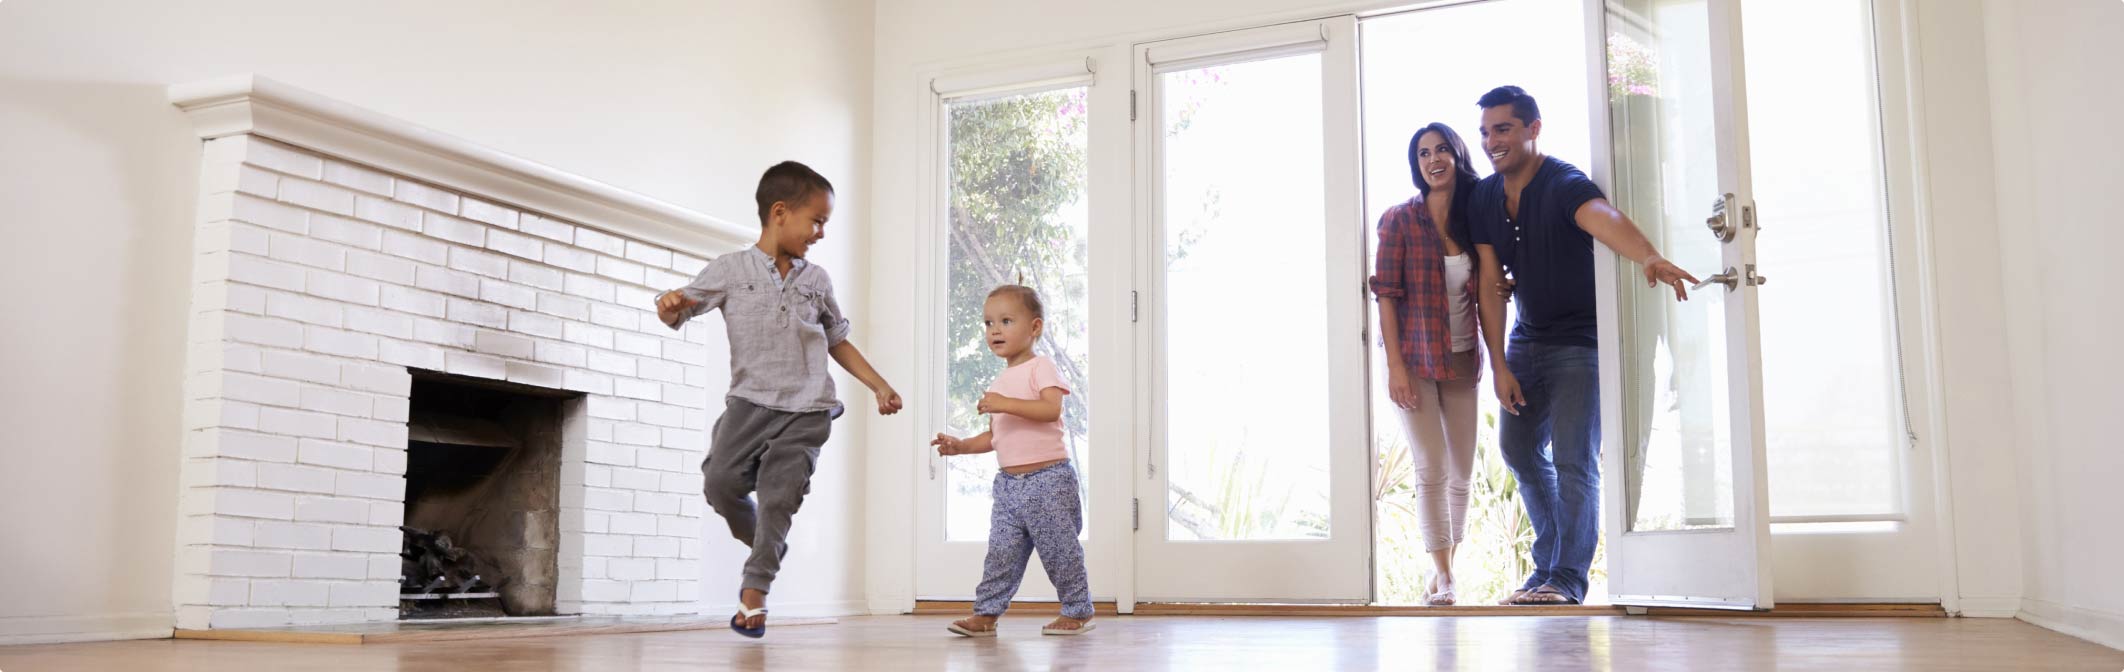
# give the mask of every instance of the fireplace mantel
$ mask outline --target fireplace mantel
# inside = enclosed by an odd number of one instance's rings
[[[482,194],[530,210],[585,224],[625,237],[655,243],[706,258],[748,245],[757,238],[757,228],[742,226],[509,154],[412,123],[261,76],[248,74],[169,86],[169,100],[189,115],[201,140],[244,134],[277,140],[465,192]]]

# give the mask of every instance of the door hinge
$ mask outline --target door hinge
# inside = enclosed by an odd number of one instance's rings
[[[1131,527],[1132,531],[1136,531],[1140,530],[1140,499],[1132,499],[1131,508]]]
[[[1129,118],[1132,123],[1137,120],[1137,92],[1131,89],[1130,93],[1129,114]]]
[[[1133,290],[1131,292],[1131,323],[1140,322],[1140,292]]]

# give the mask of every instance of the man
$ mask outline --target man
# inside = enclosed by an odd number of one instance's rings
[[[1541,154],[1536,145],[1543,125],[1535,99],[1517,86],[1501,86],[1481,97],[1483,146],[1496,172],[1476,185],[1470,195],[1471,238],[1479,257],[1483,292],[1479,292],[1482,332],[1490,352],[1506,351],[1506,356],[1492,361],[1494,389],[1507,414],[1500,423],[1501,454],[1519,482],[1519,492],[1536,535],[1532,550],[1534,573],[1504,601],[1508,604],[1578,604],[1584,600],[1599,532],[1600,445],[1598,352],[1592,245],[1596,240],[1623,258],[1641,264],[1647,282],[1672,285],[1678,300],[1686,300],[1686,286],[1697,279],[1662,257],[1629,218],[1612,206],[1588,176],[1566,162]],[[1502,327],[1505,295],[1517,300],[1518,315],[1507,351]]]

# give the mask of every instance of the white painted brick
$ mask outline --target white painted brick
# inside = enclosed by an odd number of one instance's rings
[[[632,558],[612,558],[607,560],[607,574],[610,579],[625,581],[635,581],[652,580],[656,578],[656,560],[652,559]]]
[[[587,439],[594,441],[612,441],[614,434],[613,429],[617,422],[612,420],[591,418],[584,420],[587,424]]]
[[[295,520],[309,522],[348,523],[357,524],[366,522],[369,514],[371,502],[363,500],[324,497],[298,497],[296,503]]]
[[[486,355],[467,352],[452,351],[445,354],[445,371],[449,373],[501,380],[506,378],[506,366],[502,359]]]
[[[356,195],[354,216],[360,219],[407,231],[416,232],[422,231],[422,211],[418,208],[381,198],[363,195]]]
[[[235,190],[270,199],[277,197],[280,177],[278,174],[247,165],[237,167]]]
[[[612,513],[597,511],[584,511],[583,515],[584,521],[584,532],[596,534],[604,534],[609,532],[609,523]]]
[[[396,581],[400,577],[402,570],[402,564],[401,559],[393,555],[379,555],[370,556],[368,578],[372,579]]]
[[[684,559],[698,559],[702,557],[703,543],[699,538],[690,538],[688,539],[681,539],[681,552],[680,557]]]
[[[639,317],[643,311],[634,310],[606,304],[592,304],[591,309],[591,322],[598,325],[624,331],[633,331],[637,328]]]
[[[294,610],[288,614],[292,625],[329,625],[359,623],[368,619],[372,613],[387,614],[393,613],[396,609],[361,609],[355,608],[333,609],[308,608]]]
[[[625,257],[629,260],[652,267],[661,268],[670,266],[673,253],[666,249],[637,241],[629,240],[625,244]]]
[[[340,379],[340,365],[334,360],[306,353],[275,350],[262,351],[263,370],[271,376],[330,385],[337,384]]]
[[[302,266],[241,254],[232,254],[227,257],[228,279],[249,284],[298,292],[304,291],[307,272]]]
[[[305,180],[291,179],[283,179],[280,184],[278,199],[282,201],[321,211],[344,215],[354,215],[354,193],[338,186]]]
[[[539,264],[520,261],[511,261],[508,280],[519,284],[557,292],[565,290],[565,272]]]
[[[444,365],[444,350],[437,346],[391,340],[386,339],[380,342],[379,360],[407,367],[429,370],[441,370]]]
[[[671,583],[675,586],[683,587],[688,582],[697,581],[700,574],[698,563],[676,558],[660,558],[656,560],[658,578]],[[694,598],[680,594],[677,599],[692,599]]]
[[[399,500],[404,498],[404,478],[397,476],[340,472],[337,476],[335,492],[340,496],[361,497],[373,499]]]
[[[535,237],[499,230],[490,230],[487,235],[486,247],[496,252],[534,261],[542,260],[544,243]]]
[[[657,527],[654,515],[639,513],[617,513],[611,516],[610,531],[614,534],[655,535]]]
[[[251,582],[249,605],[254,606],[327,606],[329,583],[307,580],[260,580]]]
[[[633,492],[626,490],[603,488],[585,488],[583,492],[584,501],[583,505],[586,510],[622,513],[632,511],[632,504]]]
[[[347,363],[342,366],[341,377],[349,387],[359,390],[403,398],[410,394],[411,376],[405,369],[397,367],[355,363]]]
[[[352,607],[382,605],[397,605],[397,587],[395,582],[370,581],[362,583],[330,583],[330,604],[334,607]]]
[[[565,291],[570,294],[590,299],[597,302],[610,303],[613,299],[615,285],[611,281],[591,276],[570,273],[565,280]]]
[[[509,262],[507,258],[499,255],[465,248],[452,248],[449,255],[451,268],[497,279],[506,279]]]
[[[343,322],[343,309],[340,303],[296,294],[276,293],[268,294],[266,312],[268,316],[331,327],[339,327]]]
[[[371,447],[310,439],[305,439],[300,442],[299,461],[305,464],[319,465],[359,471],[369,471],[373,465],[373,451]],[[335,491],[331,482],[319,494],[329,494]]]
[[[481,279],[480,298],[485,301],[527,310],[535,309],[537,293],[535,289],[501,280]]]
[[[338,526],[331,530],[331,542],[333,550],[377,553],[398,552],[402,547],[403,533],[395,527],[371,526]]]
[[[686,494],[697,497],[701,494],[702,486],[702,477],[698,474],[662,473],[660,492]],[[689,515],[701,515],[697,509]],[[682,507],[682,514],[686,511]]]
[[[653,310],[656,296],[662,292],[639,287],[620,285],[615,288],[614,303],[623,307],[647,312]],[[644,315],[639,330],[649,333],[662,334],[670,332],[670,328],[653,319],[648,315]]]
[[[194,440],[206,442],[214,447],[209,455],[227,458],[238,458],[271,462],[293,462],[296,458],[296,438],[239,431],[217,430],[205,430],[192,435]]]
[[[207,455],[198,457],[187,456],[180,468],[182,488],[234,487],[239,488],[257,488],[257,468],[260,463],[231,457]]]
[[[242,155],[247,163],[287,174],[313,179],[322,178],[323,160],[313,155],[273,142],[261,140],[254,137],[245,144]]]
[[[646,469],[662,471],[681,471],[685,469],[685,452],[673,449],[653,448],[637,448],[637,466]],[[656,489],[656,485],[647,489]]]
[[[431,210],[454,213],[458,211],[459,197],[455,194],[410,180],[398,180],[394,200],[414,204]]]
[[[251,489],[231,488],[211,488],[210,502],[215,513],[236,517],[287,520],[293,518],[293,498],[290,494]]]
[[[563,388],[571,390],[593,394],[611,394],[613,387],[613,378],[608,375],[577,369],[565,369],[563,376]]]
[[[415,281],[415,263],[406,259],[355,250],[348,253],[346,260],[346,271],[354,275],[399,285],[413,285]]]
[[[671,263],[666,266],[671,271],[684,275],[689,279],[697,275],[706,265],[706,260],[674,251]]]
[[[701,432],[694,430],[663,428],[663,448],[682,450],[703,450],[706,445],[705,437]]]
[[[587,401],[589,417],[615,420],[631,421],[636,419],[636,403],[631,400],[621,399],[603,395],[591,396]]]
[[[517,361],[511,361],[506,364],[507,380],[541,387],[558,388],[563,384],[563,375],[561,370],[557,368]]]
[[[192,545],[250,546],[255,542],[254,527],[258,521],[230,516],[206,515],[185,516],[180,525],[179,546]]]
[[[188,374],[201,372],[226,370],[253,373],[263,373],[263,349],[251,345],[228,341],[193,342],[187,349],[186,369]]]
[[[346,263],[346,249],[330,242],[304,236],[275,232],[270,235],[269,254],[274,260],[333,270],[344,270]]]
[[[639,264],[611,257],[600,257],[597,262],[597,268],[596,272],[600,275],[623,282],[638,285],[644,281],[644,268]]]
[[[582,485],[594,487],[610,487],[611,475],[614,468],[608,465],[584,464],[584,481]]]
[[[388,175],[361,167],[337,161],[327,161],[323,170],[323,177],[326,182],[332,183],[383,196],[390,196],[393,192],[393,179]]]
[[[441,265],[447,264],[449,245],[440,241],[415,234],[396,231],[385,231],[383,235],[383,252],[430,264]]]
[[[406,451],[377,448],[374,452],[375,462],[373,468],[374,473],[403,476],[407,474],[408,458]]]
[[[258,468],[258,486],[262,489],[282,491],[301,494],[331,494],[335,483],[334,472],[328,469],[281,464],[260,464]]]
[[[336,435],[336,418],[328,414],[281,408],[263,408],[260,413],[259,427],[262,432],[303,437],[332,438]]]
[[[179,588],[187,593],[178,597],[177,604],[184,604],[243,607],[249,603],[250,581],[246,579],[199,576],[187,576],[177,578]]]
[[[681,515],[657,515],[659,526],[659,536],[679,537],[683,539],[698,538],[703,532],[702,519],[695,517],[688,517]]]
[[[644,378],[658,382],[678,384],[684,384],[684,374],[682,365],[648,357],[638,358],[637,367],[638,375]]]
[[[422,217],[422,232],[433,237],[473,247],[483,246],[486,239],[487,228],[481,224],[433,212],[423,212]]]
[[[402,423],[409,421],[410,401],[405,397],[377,396],[374,401],[375,405],[372,419],[385,422]]]
[[[706,357],[706,349],[700,345],[669,340],[665,340],[663,348],[663,359],[675,361],[692,365],[705,361]]]
[[[471,348],[476,332],[474,326],[423,319],[415,319],[415,340],[458,348]],[[475,307],[486,304],[468,304]],[[436,369],[440,367],[418,367]],[[473,310],[472,307],[460,310]]]
[[[360,393],[331,388],[317,387],[305,387],[302,391],[301,407],[306,410],[316,411],[338,415],[366,418],[371,417],[373,410],[373,402],[371,397]]]
[[[575,233],[574,227],[564,222],[529,213],[523,213],[520,218],[519,229],[524,232],[545,238],[565,244],[572,244]]]
[[[591,442],[586,444],[586,454],[585,459],[587,463],[623,466],[633,466],[635,458],[635,449],[631,446],[600,442]]]
[[[609,329],[592,325],[573,322],[564,325],[564,339],[571,342],[608,350],[613,348],[614,332]]]
[[[380,303],[385,308],[397,311],[438,318],[446,317],[446,303],[444,295],[429,291],[393,285],[386,285],[381,288]],[[448,273],[444,268],[437,271]]]
[[[702,388],[683,385],[665,384],[664,388],[663,401],[688,408],[702,408],[706,406],[707,400],[706,393]]]
[[[378,305],[379,289],[380,285],[375,281],[322,270],[313,269],[308,271],[307,282],[308,293],[318,296],[346,302],[370,306]]]
[[[322,328],[311,328],[306,330],[304,348],[310,351],[358,359],[376,359],[378,350],[378,342],[375,336]]]
[[[646,492],[636,494],[635,501],[636,511],[658,514],[679,514],[681,505],[680,495],[668,493]],[[659,483],[652,481],[648,489],[653,490],[657,488]],[[656,532],[645,532],[652,535]]]
[[[474,349],[478,352],[495,355],[523,359],[531,359],[534,351],[534,340],[528,337],[507,333],[482,330],[475,335]]]
[[[650,268],[645,273],[644,284],[650,287],[659,288],[674,288],[683,286],[690,283],[691,277],[654,268]]]
[[[622,352],[653,358],[660,358],[662,346],[661,339],[634,333],[617,333],[615,337],[614,348]],[[675,374],[682,379],[682,373],[674,369]],[[680,382],[676,380],[671,382]]]
[[[550,339],[560,339],[563,334],[563,324],[561,320],[552,316],[539,313],[518,310],[509,312],[508,327],[515,332]]]
[[[582,273],[595,273],[597,254],[586,250],[549,243],[545,248],[542,260],[550,265]]]
[[[613,431],[613,440],[618,443],[639,446],[659,446],[661,441],[661,431],[656,427],[630,422],[623,422],[614,424]]]
[[[348,306],[344,309],[345,329],[403,339],[412,339],[414,330],[413,323],[415,318],[406,314],[381,309],[358,306]]]
[[[309,232],[311,237],[369,250],[382,250],[384,231],[381,227],[369,223],[323,214],[316,214],[311,217]]]
[[[450,298],[447,303],[447,317],[452,321],[498,329],[506,329],[508,311],[504,307],[488,303],[455,298]]]
[[[634,540],[634,556],[641,557],[677,558],[679,553],[679,539],[671,537],[641,537]]]
[[[367,577],[367,560],[364,556],[356,554],[298,554],[293,556],[292,577],[299,578],[361,580]]]
[[[463,197],[458,213],[466,218],[504,228],[513,230],[518,228],[518,211],[509,208],[469,197]]]
[[[302,325],[288,321],[228,313],[224,319],[227,336],[235,340],[261,345],[292,348],[301,347],[304,342]]]
[[[312,550],[331,550],[331,528],[322,525],[271,521],[262,521],[255,525],[255,546],[265,548]],[[330,483],[330,475],[328,471],[324,475],[326,483]],[[280,469],[301,469],[298,467],[282,467]]]
[[[654,492],[660,487],[660,473],[642,469],[621,467],[613,469],[612,482],[612,487],[617,489],[638,490]],[[635,499],[637,509],[644,494],[638,494]],[[646,533],[637,531],[628,533]],[[653,523],[649,526],[653,531]]]
[[[631,376],[635,374],[636,368],[636,357],[599,350],[591,350],[588,357],[588,367],[594,370],[621,376]]]
[[[229,310],[253,314],[264,314],[267,290],[246,285],[223,283],[214,283],[225,290],[222,294],[223,306]]]
[[[626,582],[602,580],[583,581],[582,592],[583,600],[593,602],[619,602],[631,599],[631,584]]]
[[[567,367],[582,367],[586,365],[588,349],[579,345],[548,341],[536,341],[534,357],[537,361]]]
[[[271,229],[298,234],[306,233],[309,212],[296,207],[262,199],[245,194],[236,194],[231,204],[231,218]]]
[[[406,425],[402,423],[348,418],[340,418],[339,423],[339,441],[398,450],[404,449],[407,443],[408,430]]]
[[[614,395],[646,401],[660,401],[663,389],[663,384],[631,378],[616,378],[615,383]]]
[[[199,618],[203,620],[191,627],[202,629],[238,629],[279,627],[291,624],[291,613],[284,608],[275,607],[271,608],[232,608],[203,610]]]
[[[603,253],[615,257],[623,257],[625,252],[625,240],[596,230],[578,227],[575,242],[577,246]]]
[[[471,273],[434,266],[423,265],[418,268],[416,285],[421,289],[473,299],[478,298],[480,277]]]
[[[682,602],[676,606],[692,606],[684,603],[697,602],[700,598],[700,587],[701,581],[696,579],[678,581],[678,599]],[[695,568],[689,576],[699,577],[698,561],[690,564]],[[684,551],[683,546],[684,540],[682,540],[682,555]]]
[[[590,302],[584,298],[541,293],[538,300],[538,311],[544,313],[578,321],[588,321]]]
[[[641,422],[662,427],[683,427],[681,408],[659,403],[638,403],[637,419]]]
[[[634,539],[626,536],[606,534],[586,534],[584,536],[584,555],[589,556],[618,557],[629,557],[633,555]]]

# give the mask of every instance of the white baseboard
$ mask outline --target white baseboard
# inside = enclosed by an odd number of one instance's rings
[[[2021,612],[2022,600],[2017,597],[1981,597],[1961,596],[1958,602],[1956,615],[1964,617],[1981,618],[2014,618]]]
[[[2091,609],[2042,600],[2028,599],[2022,601],[2019,619],[2042,627],[2083,639],[2114,649],[2124,650],[2124,613]]]
[[[112,640],[169,638],[173,633],[173,616],[165,611],[90,616],[33,616],[0,618],[0,645],[36,644]]]
[[[910,613],[916,601],[913,597],[904,595],[897,596],[872,596],[868,601],[868,613],[874,615],[898,615]]]

